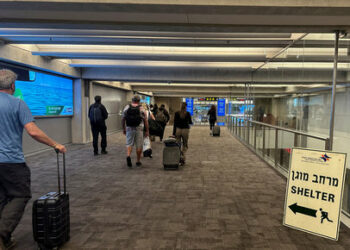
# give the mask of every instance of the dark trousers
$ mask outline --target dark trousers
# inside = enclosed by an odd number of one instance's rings
[[[12,232],[14,231],[23,215],[26,204],[30,200],[31,196],[31,191],[30,187],[31,183],[30,178],[30,170],[25,163],[0,163],[0,236],[3,240],[7,241],[11,236]]]
[[[166,123],[160,122],[159,123],[163,129],[163,130],[160,136],[160,140],[162,140],[164,136],[165,129],[166,125]]]
[[[210,126],[210,130],[212,130],[215,125],[216,121],[217,120],[209,120]]]
[[[100,133],[101,135],[101,147],[102,151],[105,151],[107,146],[107,140],[106,135],[107,127],[104,125],[99,125],[91,124],[91,126],[93,137],[93,144],[94,152],[97,153],[98,153],[98,139]]]

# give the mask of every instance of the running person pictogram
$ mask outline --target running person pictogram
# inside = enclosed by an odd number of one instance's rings
[[[320,209],[321,213],[321,223],[323,223],[323,220],[326,219],[327,219],[328,222],[334,222],[328,218],[328,212],[323,211],[321,207]]]

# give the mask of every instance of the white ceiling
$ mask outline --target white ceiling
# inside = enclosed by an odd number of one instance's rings
[[[268,76],[253,79],[265,83],[266,89],[273,88],[268,85],[270,80],[277,84],[280,79],[292,85],[295,78],[298,85],[303,83],[304,72],[310,72],[317,76],[319,72],[331,72],[333,68],[334,42],[334,29],[350,31],[350,6],[348,1],[279,1],[275,0],[261,1],[201,1],[156,1],[141,0],[119,1],[31,1],[20,0],[16,1],[0,1],[0,43],[28,51],[35,57],[59,61],[88,73],[89,79],[127,81],[131,83],[140,88],[147,85],[157,87],[156,83],[180,82],[199,92],[199,83],[208,79],[208,84],[217,86],[221,76],[226,79],[223,88],[233,84],[243,84],[252,79],[251,74],[259,69],[268,72]],[[338,69],[345,74],[350,70],[350,40],[345,37],[340,40]],[[107,79],[103,78],[101,68],[109,72]],[[187,93],[177,91],[178,95]],[[315,85],[321,79],[315,79]],[[310,84],[310,76],[306,81]]]

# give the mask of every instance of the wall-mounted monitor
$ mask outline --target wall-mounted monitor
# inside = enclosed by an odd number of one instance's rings
[[[23,80],[20,79],[16,81],[16,87],[15,96],[25,101],[34,116],[69,116],[73,115],[73,80],[68,78],[53,75],[39,72],[29,71],[29,79]]]

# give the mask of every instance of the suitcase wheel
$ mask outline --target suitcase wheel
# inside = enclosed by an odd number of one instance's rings
[[[55,248],[48,247],[42,244],[38,244],[38,250],[59,250],[59,248],[57,247],[53,247]]]

